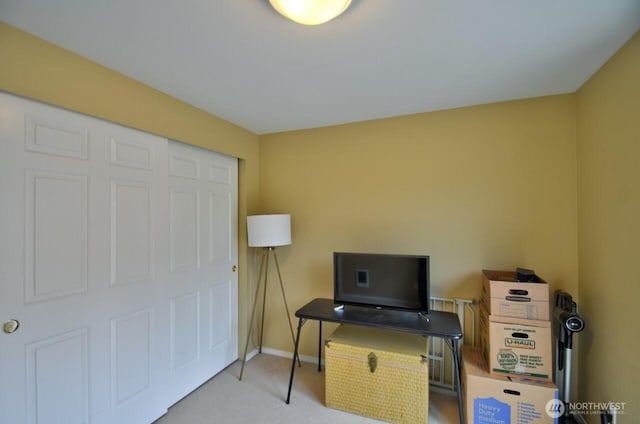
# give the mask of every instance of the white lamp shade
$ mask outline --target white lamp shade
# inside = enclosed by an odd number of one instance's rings
[[[291,235],[290,214],[271,214],[267,215],[261,215],[247,216],[248,245],[251,247],[271,247],[289,245],[291,244]]]

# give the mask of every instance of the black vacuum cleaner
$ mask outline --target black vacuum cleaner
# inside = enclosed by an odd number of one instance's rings
[[[565,417],[568,418],[571,383],[573,339],[573,334],[583,331],[586,325],[584,320],[577,312],[577,305],[573,300],[571,295],[561,290],[556,290],[554,298],[555,303],[553,316],[556,329],[556,338],[555,383],[559,389],[560,400],[565,404]]]

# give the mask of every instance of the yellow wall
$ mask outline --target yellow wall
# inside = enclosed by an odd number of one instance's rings
[[[260,204],[264,212],[286,212],[292,215],[293,244],[278,250],[290,308],[295,310],[314,297],[333,297],[332,251],[355,251],[421,254],[431,255],[432,295],[480,298],[482,268],[515,270],[517,266],[532,267],[555,288],[577,292],[577,235],[575,137],[575,95],[563,95],[473,107],[337,126],[261,136]],[[290,352],[291,342],[278,291],[272,290],[267,317],[266,346]],[[304,330],[302,354],[315,355],[318,326],[309,324]]]
[[[631,422],[640,416],[640,392],[637,387],[640,380],[638,313],[640,294],[640,278],[638,265],[640,232],[640,32],[636,35],[577,92],[577,140],[580,280],[579,310],[588,320],[586,331],[579,336],[581,340],[580,398],[587,401],[608,401],[625,402],[625,422]]]
[[[246,300],[247,280],[246,214],[255,212],[258,200],[259,152],[258,136],[250,132],[97,64],[8,25],[0,22],[0,89],[12,93],[83,113],[117,123],[240,158],[239,167],[239,279],[240,310],[239,314],[240,340],[244,340],[243,335],[248,321]]]
[[[545,97],[331,127],[267,135],[261,137],[10,26],[0,23],[0,89],[240,158],[240,349],[243,345],[248,312],[248,290],[254,283],[257,254],[246,249],[245,216],[257,212],[291,212],[294,244],[277,250],[292,311],[316,296],[332,297],[331,253],[336,250],[430,254],[432,259],[432,295],[479,298],[481,268],[512,269],[516,266],[531,267],[551,283],[552,289],[565,288],[577,297],[581,312],[588,320],[587,330],[579,336],[581,356],[579,400],[627,402],[627,416],[638,416],[640,401],[633,383],[640,379],[640,367],[634,359],[640,349],[633,325],[640,286],[633,266],[640,230],[637,221],[640,211],[639,121],[640,99],[640,38],[638,34],[574,95]],[[291,352],[291,341],[277,291],[270,287],[264,346]],[[317,325],[306,325],[301,353],[315,356]]]

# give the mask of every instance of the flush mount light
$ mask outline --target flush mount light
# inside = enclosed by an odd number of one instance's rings
[[[324,23],[340,15],[349,7],[351,0],[268,0],[274,9],[284,16],[298,23],[306,25],[316,25]]]

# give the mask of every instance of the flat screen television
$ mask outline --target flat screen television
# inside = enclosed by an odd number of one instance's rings
[[[429,256],[386,254],[334,252],[333,258],[334,272],[334,302],[339,305],[347,304],[385,308],[417,311],[423,313],[429,313],[429,289],[430,285]]]

